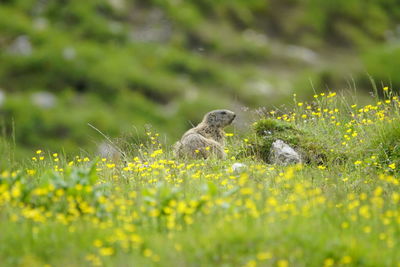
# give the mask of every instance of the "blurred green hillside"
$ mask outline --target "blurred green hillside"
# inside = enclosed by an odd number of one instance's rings
[[[151,0],[147,1],[97,0],[80,1],[76,0],[1,0],[0,5],[0,120],[3,138],[15,139],[19,152],[40,148],[70,152],[80,150],[96,151],[104,138],[90,127],[89,123],[111,137],[127,136],[139,139],[144,135],[144,126],[149,123],[159,132],[167,134],[169,144],[193,123],[198,122],[204,113],[214,108],[229,108],[239,112],[244,107],[276,106],[286,102],[295,93],[303,99],[313,95],[313,88],[318,91],[348,89],[355,86],[366,93],[372,89],[367,72],[379,83],[391,84],[396,88],[400,86],[399,65],[400,55],[400,7],[396,0],[367,1],[359,0],[218,0]]]

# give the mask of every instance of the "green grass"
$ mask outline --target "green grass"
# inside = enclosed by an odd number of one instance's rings
[[[361,0],[339,1],[316,0],[312,1],[287,0],[283,1],[236,0],[232,1],[200,1],[196,0],[178,1],[117,1],[95,0],[85,3],[78,1],[38,3],[32,0],[5,0],[0,7],[0,89],[5,95],[4,104],[0,104],[0,125],[6,128],[6,137],[15,133],[17,154],[22,155],[36,149],[38,144],[51,151],[64,146],[69,153],[81,148],[90,152],[97,151],[98,139],[87,125],[88,121],[112,137],[121,136],[134,127],[142,140],[145,136],[142,130],[147,122],[151,122],[156,129],[172,139],[178,138],[177,132],[200,120],[202,115],[210,110],[224,107],[233,109],[241,105],[251,107],[268,106],[286,103],[294,91],[300,96],[309,97],[315,89],[319,92],[329,88],[349,88],[349,80],[367,93],[371,85],[365,71],[380,81],[398,87],[400,83],[397,75],[399,51],[395,41],[399,38],[395,29],[400,17],[396,2],[391,0],[365,2]],[[54,108],[44,109],[32,104],[31,95],[39,91],[51,92],[57,100]],[[25,54],[15,53],[16,42],[22,38],[31,49]],[[390,33],[394,43],[385,42]]]
[[[371,105],[360,107],[350,105],[334,94],[318,96],[310,103],[297,103],[286,111],[272,110],[265,113],[246,134],[227,137],[228,160],[215,159],[186,161],[174,158],[169,149],[162,144],[158,134],[148,132],[148,141],[124,149],[124,155],[111,159],[31,151],[32,159],[10,159],[0,170],[0,224],[2,231],[0,238],[0,259],[3,266],[80,266],[84,265],[121,266],[342,266],[394,266],[400,263],[399,248],[400,233],[398,140],[399,101],[397,96],[385,92],[386,98],[382,100],[371,99]],[[252,141],[263,136],[264,129],[282,133],[294,130],[310,134],[306,138],[323,145],[328,152],[324,162],[284,167],[270,165],[263,160]],[[246,165],[236,172],[230,167],[237,161]],[[299,135],[295,147],[301,147],[304,135]],[[251,146],[255,153],[245,154]],[[9,147],[2,151],[10,153]]]

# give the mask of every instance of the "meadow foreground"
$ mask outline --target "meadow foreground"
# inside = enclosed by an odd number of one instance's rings
[[[398,169],[400,165],[400,128],[399,99],[385,86],[382,99],[373,99],[373,104],[365,106],[348,105],[334,93],[316,95],[312,103],[295,102],[295,107],[288,112],[272,111],[265,112],[264,117],[254,123],[253,128],[245,137],[227,133],[226,160],[182,160],[174,158],[169,150],[159,143],[158,134],[148,133],[149,143],[136,146],[119,160],[63,155],[38,151],[34,152],[30,161],[23,164],[15,164],[0,173],[0,260],[2,266],[277,266],[400,266],[400,201]],[[276,135],[303,153],[306,160],[303,165],[294,165],[285,167],[269,165],[265,150]],[[240,168],[231,168],[236,163],[241,163]]]

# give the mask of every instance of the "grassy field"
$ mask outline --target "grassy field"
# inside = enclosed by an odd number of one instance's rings
[[[57,150],[62,146],[68,155],[80,149],[93,153],[99,149],[101,136],[96,134],[87,124],[92,124],[113,138],[137,130],[139,138],[145,139],[144,125],[150,122],[157,131],[173,140],[193,122],[198,121],[205,112],[222,107],[238,111],[238,107],[270,107],[287,103],[294,92],[300,97],[311,97],[314,89],[320,92],[333,88],[340,90],[350,90],[355,87],[366,96],[371,89],[369,76],[399,89],[400,33],[398,26],[400,11],[396,0],[367,1],[359,0],[309,0],[221,0],[217,1],[193,0],[119,0],[63,1],[3,0],[0,6],[0,133],[15,137],[17,157],[26,156],[40,144],[42,149]]]
[[[400,209],[399,177],[400,159],[400,100],[389,88],[385,87],[376,91],[370,105],[358,107],[356,103],[348,103],[335,93],[318,94],[310,104],[296,100],[289,110],[264,110],[245,135],[239,136],[235,132],[227,134],[227,160],[212,159],[189,161],[174,158],[169,148],[162,144],[157,133],[148,132],[148,142],[125,149],[123,155],[113,159],[66,155],[47,151],[33,151],[30,160],[13,159],[11,151],[7,157],[7,167],[0,172],[0,261],[2,266],[277,266],[396,266],[400,264]],[[269,140],[278,136],[301,151],[306,162],[302,165],[282,167],[269,164],[266,155]],[[244,164],[241,168],[232,168],[236,162]]]

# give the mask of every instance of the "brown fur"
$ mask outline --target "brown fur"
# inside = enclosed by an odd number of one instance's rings
[[[179,157],[196,158],[207,158],[211,155],[214,155],[219,158],[222,159],[226,157],[224,150],[224,139],[225,135],[223,128],[231,124],[236,115],[234,112],[227,110],[215,110],[206,114],[200,124],[186,132],[182,137],[174,146],[175,155]]]

